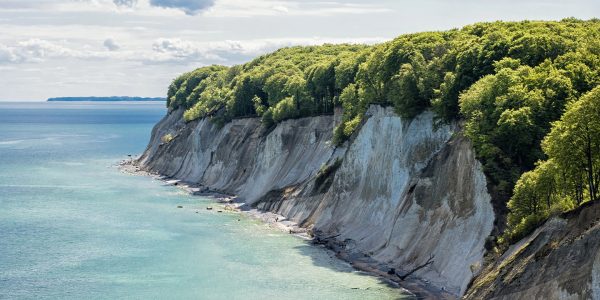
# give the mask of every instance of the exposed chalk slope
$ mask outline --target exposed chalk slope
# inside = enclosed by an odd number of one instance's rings
[[[433,258],[434,263],[414,274],[456,294],[462,294],[482,262],[485,240],[492,230],[494,215],[487,190],[485,177],[467,139],[463,138],[456,124],[434,127],[433,113],[425,112],[410,121],[399,117],[390,108],[371,106],[361,129],[348,145],[337,149],[330,145],[335,116],[323,116],[284,121],[270,132],[264,132],[258,119],[237,119],[220,128],[205,119],[185,124],[181,123],[181,111],[174,111],[156,126],[149,147],[138,162],[145,169],[186,181],[201,184],[209,188],[237,195],[244,201],[258,208],[275,212],[323,234],[332,235],[348,245],[348,251],[364,254],[399,270],[408,270]],[[327,177],[315,180],[323,166],[332,165],[341,158],[341,165]],[[175,137],[172,141],[160,144],[161,137],[168,133]]]

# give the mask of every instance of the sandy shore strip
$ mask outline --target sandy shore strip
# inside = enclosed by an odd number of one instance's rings
[[[356,254],[346,250],[346,245],[331,238],[316,236],[311,230],[301,227],[295,222],[289,220],[281,215],[266,211],[261,211],[243,203],[236,201],[236,196],[212,190],[200,185],[186,182],[143,170],[136,163],[136,157],[120,161],[118,167],[122,172],[133,175],[152,177],[152,178],[177,187],[192,195],[208,197],[214,199],[216,204],[222,205],[222,211],[229,211],[241,213],[250,217],[261,221],[273,228],[289,233],[303,239],[312,241],[315,246],[322,246],[331,251],[339,259],[348,263],[357,270],[379,278],[394,287],[400,289],[408,296],[412,295],[417,299],[457,299],[457,296],[434,287],[423,281],[412,277],[400,281],[398,274],[390,273],[390,266],[377,262],[368,256]],[[218,210],[220,208],[212,208]]]
[[[203,186],[166,177],[159,174],[148,172],[138,167],[135,163],[135,159],[122,160],[118,165],[118,168],[125,173],[140,176],[146,176],[158,180],[163,181],[165,184],[175,186],[183,190],[192,195],[208,197],[214,199],[216,203],[222,205],[222,209],[228,211],[233,211],[242,213],[250,217],[261,221],[278,230],[289,233],[304,239],[309,240],[313,239],[312,233],[305,228],[301,227],[295,222],[288,220],[284,216],[270,212],[262,211],[251,207],[242,202],[237,202],[235,196],[211,190]]]

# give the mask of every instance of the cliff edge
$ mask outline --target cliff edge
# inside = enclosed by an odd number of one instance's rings
[[[515,244],[492,264],[486,267],[474,281],[465,298],[470,299],[600,299],[600,203],[589,202],[575,210],[550,219],[532,234]]]
[[[237,195],[239,201],[260,209],[278,213],[310,229],[321,237],[329,236],[354,255],[362,255],[402,273],[431,262],[413,275],[455,295],[462,295],[473,276],[482,265],[485,241],[493,228],[494,214],[487,191],[485,177],[467,139],[462,136],[456,123],[435,128],[432,113],[427,111],[410,120],[397,116],[390,107],[371,106],[361,130],[344,147],[334,147],[331,142],[336,116],[320,116],[285,121],[266,132],[257,118],[235,119],[221,128],[206,119],[183,123],[181,110],[172,111],[154,128],[149,146],[137,162],[143,169],[226,193]]]

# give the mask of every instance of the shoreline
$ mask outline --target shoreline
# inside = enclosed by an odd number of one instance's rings
[[[169,178],[161,175],[143,170],[136,165],[134,159],[122,160],[118,165],[120,171],[127,174],[150,177],[163,182],[167,185],[175,186],[188,193],[193,196],[201,196],[213,199],[215,203],[223,205],[223,209],[227,211],[232,211],[242,213],[250,217],[258,220],[278,230],[289,233],[306,240],[313,240],[312,233],[307,229],[300,226],[295,222],[289,220],[281,215],[266,211],[261,211],[255,208],[250,207],[244,203],[235,201],[238,197],[217,191],[210,190],[200,185],[194,184],[176,179]]]
[[[181,189],[194,196],[201,196],[214,199],[215,203],[223,205],[223,210],[240,213],[262,222],[274,229],[285,232],[307,241],[311,241],[313,246],[321,246],[332,252],[336,258],[351,265],[356,270],[378,278],[393,287],[399,289],[407,296],[412,296],[417,299],[458,299],[458,296],[437,288],[420,279],[412,277],[401,280],[398,275],[388,273],[389,266],[378,262],[366,255],[359,255],[346,250],[344,244],[331,237],[321,237],[310,230],[300,226],[295,222],[289,220],[284,216],[267,211],[261,211],[242,202],[236,202],[236,196],[212,190],[200,185],[182,181],[144,170],[136,164],[136,158],[132,157],[121,161],[116,165],[121,172],[132,175],[150,177]]]

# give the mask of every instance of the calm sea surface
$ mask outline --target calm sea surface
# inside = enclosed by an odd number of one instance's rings
[[[210,199],[189,196],[177,189],[148,178],[123,174],[114,166],[129,154],[140,154],[145,148],[152,126],[165,114],[164,103],[0,103],[0,299],[390,299],[402,297],[399,290],[390,288],[378,279],[355,271],[346,264],[332,258],[329,252],[309,245],[304,241],[237,214],[206,211],[206,206],[213,205]]]

